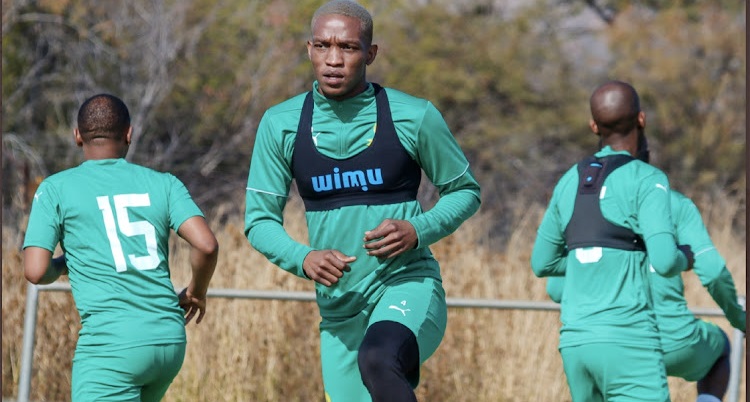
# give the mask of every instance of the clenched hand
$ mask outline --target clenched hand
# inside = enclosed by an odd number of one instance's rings
[[[185,325],[187,325],[198,312],[198,316],[196,320],[196,324],[199,324],[202,320],[205,314],[206,304],[206,299],[205,295],[201,298],[195,296],[188,291],[188,288],[184,288],[178,295],[179,305],[185,312]]]
[[[305,258],[303,262],[303,270],[308,277],[318,283],[328,286],[337,283],[344,273],[351,270],[349,264],[356,260],[356,257],[345,255],[337,250],[328,249],[330,250],[315,250],[309,253]]]
[[[416,247],[418,240],[415,228],[407,221],[403,220],[398,220],[386,219],[379,225],[375,229],[365,232],[364,242],[364,246],[368,251],[368,255],[380,258],[392,258]]]

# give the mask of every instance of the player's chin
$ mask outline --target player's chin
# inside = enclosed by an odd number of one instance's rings
[[[341,99],[345,97],[346,91],[342,88],[338,86],[322,86],[321,84],[320,88],[322,93],[326,98],[330,99],[337,100]]]
[[[353,96],[354,90],[344,82],[326,83],[319,83],[319,87],[322,93],[326,98],[334,100],[343,100],[349,98]]]

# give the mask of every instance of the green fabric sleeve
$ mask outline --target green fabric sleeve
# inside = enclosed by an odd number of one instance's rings
[[[674,228],[674,220],[670,206],[671,195],[667,175],[656,169],[654,173],[641,180],[638,190],[639,191],[638,220],[643,236],[650,262],[656,272],[662,276],[669,277],[677,275],[687,268],[687,258],[677,247],[677,241]]]
[[[436,187],[440,196],[433,208],[408,220],[416,230],[418,238],[418,248],[427,247],[454,232],[462,223],[476,212],[480,205],[480,186],[470,170],[468,161],[440,113],[431,103],[427,102],[416,136],[415,158],[429,179]]]
[[[307,255],[313,249],[296,241],[290,237],[282,225],[271,220],[267,220],[258,223],[250,230],[247,236],[249,241],[254,248],[268,258],[270,262],[291,273],[302,278],[309,279],[305,274],[302,267],[304,259]]]
[[[476,212],[480,205],[478,186],[468,170],[463,176],[451,183],[438,187],[441,195],[434,207],[424,213],[414,217],[408,220],[415,228],[418,238],[418,248],[427,247],[454,232],[462,223]]]
[[[557,303],[561,303],[565,281],[565,276],[553,276],[548,278],[547,277],[546,291],[549,296],[551,300]]]
[[[532,250],[530,261],[531,269],[537,277],[556,276],[565,275],[567,263],[567,249],[563,233],[562,220],[558,207],[561,192],[566,188],[565,183],[570,179],[572,170],[568,170],[555,188],[541,222],[537,230],[537,235]]]
[[[40,185],[37,190],[34,197],[24,240],[23,248],[34,246],[48,250],[54,253],[57,245],[62,236],[62,227],[60,214],[61,208],[59,201],[59,197],[55,187],[49,180],[44,180]]]
[[[537,235],[531,257],[531,264],[532,270],[537,277],[558,276],[565,275],[567,260],[567,256],[565,244],[553,242],[541,235]]]
[[[726,268],[722,270],[720,275],[711,282],[704,285],[718,305],[724,312],[728,320],[733,327],[744,332],[746,331],[746,313],[737,301],[737,296],[733,280],[729,271]]]
[[[283,213],[292,179],[290,168],[285,155],[290,152],[293,137],[283,130],[276,129],[267,114],[262,120],[257,132],[248,178],[246,193],[245,226],[245,234],[252,247],[268,258],[270,262],[295,275],[307,279],[302,267],[303,260],[312,248],[295,241],[286,231],[283,226]]]
[[[184,184],[177,178],[171,174],[166,174],[169,185],[169,216],[170,228],[176,232],[183,223],[190,218],[197,216],[205,217],[192,198]]]
[[[746,319],[746,313],[738,302],[735,285],[730,272],[726,269],[726,262],[715,247],[703,222],[701,213],[693,201],[679,193],[673,192],[672,203],[679,203],[679,208],[673,208],[680,211],[680,216],[675,218],[678,223],[677,227],[678,243],[690,245],[695,259],[693,272],[698,276],[702,284],[707,290],[713,299],[724,312],[726,317],[733,327],[745,331]]]
[[[655,271],[659,274],[666,277],[674,276],[679,274],[687,268],[687,258],[677,247],[674,236],[670,233],[658,233],[644,240],[646,247],[650,262]]]

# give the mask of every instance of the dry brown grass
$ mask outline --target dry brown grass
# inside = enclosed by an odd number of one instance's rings
[[[315,303],[210,299],[207,317],[199,326],[188,326],[188,351],[183,368],[167,394],[165,401],[322,401],[317,325],[319,320]],[[557,347],[559,320],[557,312],[525,311],[451,308],[446,336],[439,349],[423,368],[418,395],[421,401],[570,401]],[[445,288],[449,297],[530,300],[547,300],[543,280],[534,277],[528,265],[531,247],[544,206],[530,205],[515,216],[504,218],[515,229],[504,254],[491,249],[486,224],[491,218],[480,214],[474,217],[453,235],[435,245],[433,251],[441,262]],[[69,401],[71,361],[79,325],[71,295],[67,293],[41,292],[31,397],[35,400]],[[293,277],[272,265],[250,247],[243,235],[241,218],[216,228],[222,251],[212,288],[312,290],[312,284]],[[5,227],[3,233],[2,341],[3,377],[3,397],[14,397],[17,393],[26,287],[22,273],[18,230]],[[745,249],[745,230],[732,229],[731,222],[737,213],[744,213],[744,206],[732,200],[720,199],[701,206],[717,246],[727,260],[740,294],[746,294]],[[184,242],[175,242],[172,251],[173,280],[178,287],[184,285],[189,275]],[[687,297],[692,307],[716,307],[694,276],[687,274]],[[674,402],[687,402],[695,399],[694,384],[675,379],[669,379]],[[288,215],[288,230],[300,239],[305,237],[304,221],[298,205],[294,204]],[[725,319],[711,319],[727,331],[732,331]],[[746,376],[743,370],[741,397],[744,401]]]

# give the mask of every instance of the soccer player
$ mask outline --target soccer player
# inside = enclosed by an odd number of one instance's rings
[[[445,333],[447,313],[439,266],[428,246],[456,230],[480,205],[480,187],[469,169],[469,164],[438,110],[428,101],[366,81],[366,69],[376,58],[378,47],[372,43],[373,25],[370,13],[356,2],[335,0],[322,5],[313,15],[307,48],[315,76],[311,91],[294,97],[267,110],[258,129],[248,177],[245,232],[252,246],[281,268],[301,278],[315,280],[317,300],[322,320],[320,325],[322,372],[327,401],[340,402],[381,401],[416,401],[414,390],[418,383],[420,366],[437,348]],[[295,241],[284,231],[282,216],[293,178],[305,205],[310,246]],[[423,213],[417,198],[422,169],[441,196],[433,208]]]
[[[666,175],[658,169],[637,159],[640,144],[645,143],[645,114],[641,111],[638,94],[631,85],[618,81],[610,81],[598,87],[590,98],[591,115],[590,128],[600,139],[600,151],[571,167],[558,182],[539,228],[531,256],[531,268],[537,276],[566,276],[565,287],[561,304],[560,351],[573,402],[610,401],[669,401],[669,391],[654,312],[651,306],[648,285],[648,262],[662,275],[673,276],[692,266],[692,257],[688,247],[677,248],[669,201],[669,183]]]
[[[197,314],[196,323],[200,323],[205,313],[207,290],[217,262],[218,244],[203,215],[182,183],[171,174],[158,172],[124,160],[132,135],[128,108],[119,98],[108,94],[100,94],[87,99],[79,109],[74,137],[78,146],[82,147],[85,161],[78,166],[50,176],[41,183],[35,194],[24,243],[24,269],[27,280],[34,284],[52,283],[61,275],[68,275],[81,324],[72,370],[72,400],[77,402],[96,401],[160,401],[182,366],[186,345],[185,325]],[[168,261],[168,243],[171,229],[189,243],[192,278],[188,286],[177,295],[171,282]],[[58,242],[65,254],[52,260]]]
[[[727,335],[715,324],[696,318],[688,307],[684,295],[684,284],[681,276],[663,277],[651,269],[650,284],[667,375],[682,378],[687,381],[697,381],[697,402],[717,402],[722,400],[728,386],[730,371],[730,344]],[[678,244],[688,244],[695,253],[693,270],[709,293],[722,310],[732,326],[744,332],[746,328],[746,313],[737,301],[736,289],[730,272],[726,268],[725,262],[714,246],[703,223],[699,210],[691,200],[676,190],[671,190],[671,210],[675,221]],[[547,278],[547,292],[553,301],[561,303],[565,279],[561,276]]]
[[[718,402],[722,400],[728,386],[730,370],[730,342],[723,330],[715,324],[696,318],[689,309],[684,298],[684,286],[681,276],[666,278],[651,271],[651,290],[663,349],[667,375],[683,378],[688,381],[697,381],[697,402]],[[676,225],[678,243],[690,245],[696,256],[693,270],[709,293],[722,310],[732,326],[744,332],[746,328],[746,313],[737,301],[736,289],[730,272],[726,268],[725,262],[714,246],[703,223],[700,212],[693,202],[682,194],[673,190],[671,194],[671,206]]]
[[[696,318],[688,308],[684,295],[684,284],[681,276],[663,277],[650,267],[650,287],[660,335],[667,375],[683,378],[688,381],[697,381],[697,402],[721,402],[728,386],[730,370],[730,344],[727,336],[717,325]],[[746,313],[738,302],[734,282],[724,260],[715,247],[704,225],[700,212],[695,204],[680,192],[672,189],[670,193],[670,203],[678,244],[687,244],[694,253],[693,270],[714,300],[718,304],[733,327],[745,332],[746,326]],[[551,299],[560,304],[564,286],[564,276],[548,277],[546,290]],[[647,142],[644,137],[638,157],[645,162],[650,162]]]

